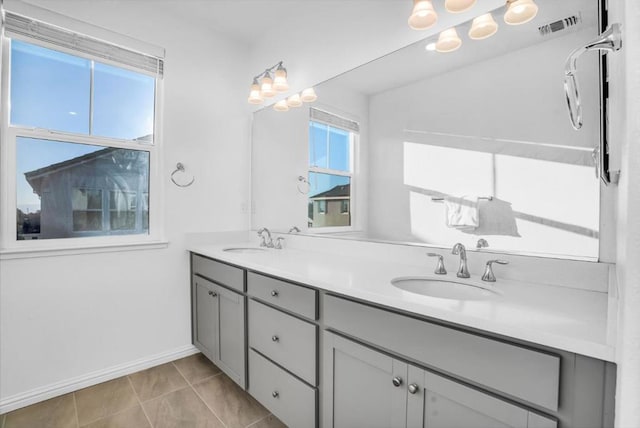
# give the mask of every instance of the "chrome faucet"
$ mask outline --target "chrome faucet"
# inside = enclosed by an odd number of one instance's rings
[[[296,226],[294,224],[294,226],[290,228],[288,232],[291,233],[300,233],[301,230]]]
[[[460,254],[460,262],[458,270],[456,275],[460,278],[469,278],[470,276],[468,269],[467,262],[466,250],[463,244],[457,242],[452,249],[452,254],[456,255]]]
[[[257,231],[259,237],[262,238],[260,245],[260,247],[262,247],[273,248],[274,246],[270,232],[265,226]],[[267,238],[262,234],[266,232],[267,236]]]

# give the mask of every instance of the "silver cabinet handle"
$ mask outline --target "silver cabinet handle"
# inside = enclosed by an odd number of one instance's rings
[[[392,379],[393,386],[398,387],[402,385],[403,381],[403,379],[401,377],[397,376]]]
[[[419,387],[417,384],[413,383],[412,383],[408,386],[408,390],[410,394],[415,394],[419,391]]]
[[[273,335],[272,337],[272,341],[275,342],[279,342],[279,337],[277,335]]]
[[[209,291],[208,294],[212,297],[217,297],[217,293],[213,292],[214,291]]]
[[[278,398],[279,396],[279,392],[277,391],[273,391],[272,393],[272,397],[274,398]]]
[[[277,290],[272,290],[271,292],[271,296],[273,297],[277,297],[279,294]]]

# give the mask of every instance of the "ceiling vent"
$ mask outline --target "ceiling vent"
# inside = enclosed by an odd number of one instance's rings
[[[538,27],[539,32],[541,36],[546,36],[569,28],[578,26],[582,22],[582,18],[579,12],[578,14],[570,16],[560,20],[555,21],[551,23]]]

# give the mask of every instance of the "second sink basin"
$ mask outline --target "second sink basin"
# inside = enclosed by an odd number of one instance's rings
[[[464,283],[449,279],[441,279],[430,277],[399,277],[391,280],[392,285],[396,287],[409,292],[426,296],[457,300],[483,300],[492,298],[499,294],[497,291],[475,285]]]
[[[238,253],[259,253],[263,252],[268,251],[266,248],[256,247],[229,247],[227,248],[223,248],[224,253],[225,252]]]

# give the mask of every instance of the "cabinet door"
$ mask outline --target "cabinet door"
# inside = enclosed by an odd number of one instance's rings
[[[246,388],[245,377],[246,368],[245,325],[245,297],[228,289],[215,285],[215,292],[217,293],[218,307],[218,323],[219,327],[218,336],[218,345],[214,363],[215,363],[233,380],[243,388]]]
[[[478,390],[412,366],[408,366],[408,381],[407,428],[451,428],[455,427],[480,428],[554,428],[558,425],[554,420],[536,414]]]
[[[325,395],[324,405],[325,409],[323,425],[327,427],[342,428],[398,428],[406,426],[406,389],[407,365],[386,355],[325,331],[324,351]]]
[[[193,276],[192,288],[193,298],[193,342],[197,348],[242,388],[246,388],[246,351],[245,320],[245,297],[242,295],[197,276]]]
[[[218,300],[216,296],[216,285],[211,282],[193,275],[192,286],[192,315],[193,343],[201,352],[211,360],[215,362],[216,356],[218,352],[217,341],[218,317]]]

